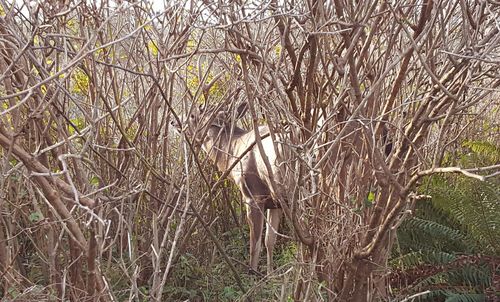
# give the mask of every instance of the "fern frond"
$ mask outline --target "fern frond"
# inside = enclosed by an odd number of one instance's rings
[[[485,141],[473,141],[469,140],[462,142],[462,146],[470,149],[477,157],[488,160],[494,163],[500,161],[500,148],[492,143]]]
[[[444,252],[459,251],[465,252],[468,251],[472,251],[471,247],[475,244],[469,242],[469,238],[458,229],[433,221],[416,217],[413,217],[408,219],[401,225],[398,239],[403,247],[403,252],[418,251],[440,251]]]
[[[491,178],[484,182],[457,175],[434,175],[426,179],[420,193],[433,196],[431,200],[419,202],[415,209],[415,216],[402,223],[398,231],[396,250],[398,256],[389,261],[394,269],[390,278],[392,288],[399,289],[399,294],[403,295],[415,293],[429,292],[416,298],[415,301],[485,301],[496,295],[496,286],[493,280],[497,276],[500,265],[500,200],[500,178]],[[487,166],[500,162],[500,148],[490,143],[471,141],[463,144],[469,151],[460,155],[455,153],[450,159],[452,164],[467,167]]]
[[[452,293],[454,294],[449,294],[446,299],[445,302],[485,302],[485,295],[483,294],[469,293],[462,293],[456,294],[458,293]]]
[[[390,262],[391,265],[400,269],[406,269],[414,267],[425,264],[433,264],[440,265],[449,263],[457,259],[454,254],[436,250],[431,251],[421,251],[411,252],[392,259]]]
[[[464,231],[469,234],[467,237],[467,242],[470,246],[472,252],[478,250],[492,254],[500,254],[500,248],[500,217],[498,214],[500,211],[499,188],[490,182],[480,182],[475,180],[461,178],[454,178],[454,185],[449,184],[447,181],[438,181],[439,186],[432,186],[427,193],[433,196],[432,203],[435,207],[447,213],[458,221]]]

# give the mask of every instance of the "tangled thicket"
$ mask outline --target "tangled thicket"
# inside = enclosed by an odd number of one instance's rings
[[[157,13],[148,2],[40,1],[8,3],[0,0],[0,147],[2,175],[0,179],[0,269],[3,297],[28,300],[54,296],[63,299],[139,300],[186,299],[238,299],[371,301],[414,294],[391,289],[389,259],[399,225],[424,197],[417,189],[422,177],[438,173],[455,172],[497,185],[498,163],[477,162],[464,168],[446,166],[456,164],[447,158],[472,145],[498,146],[500,7],[495,1],[360,1],[281,1],[248,2],[171,1]],[[247,100],[252,115],[243,123],[249,130],[258,124],[268,124],[275,143],[288,145],[290,152],[281,159],[288,184],[275,184],[288,202],[285,207],[287,230],[275,274],[261,278],[245,276],[244,219],[238,193],[214,169],[192,141],[171,131],[169,124],[202,102],[231,105]],[[193,290],[192,283],[208,288],[204,294]],[[209,274],[221,277],[215,281],[205,281]]]

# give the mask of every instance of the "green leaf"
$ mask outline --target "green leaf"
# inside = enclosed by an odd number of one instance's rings
[[[223,294],[225,298],[230,300],[234,300],[238,297],[238,293],[237,292],[234,288],[226,286],[225,288],[224,286]]]
[[[99,178],[97,176],[93,176],[90,180],[90,184],[97,186],[99,185]]]
[[[19,297],[20,293],[17,289],[13,287],[9,287],[8,290],[9,295],[13,298]]]
[[[375,199],[375,193],[373,192],[369,192],[366,199],[364,201],[364,207],[369,207],[373,206]]]
[[[79,131],[83,130],[85,127],[85,121],[83,117],[78,117],[80,118],[76,118],[70,119],[71,123],[71,124],[68,125],[68,131],[70,135],[73,135],[75,132],[75,126],[78,131]]]
[[[367,198],[368,201],[372,203],[374,202],[375,198],[375,193],[373,192],[369,192]]]
[[[43,215],[39,212],[32,212],[29,216],[29,220],[32,222],[38,222],[42,220],[43,219]]]

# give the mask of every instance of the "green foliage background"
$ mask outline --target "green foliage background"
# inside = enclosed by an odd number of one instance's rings
[[[412,275],[409,282],[399,285],[401,293],[415,293],[429,291],[428,293],[419,297],[419,301],[494,301],[500,294],[494,279],[499,273],[500,239],[500,200],[499,177],[491,178],[484,182],[459,175],[435,175],[426,179],[421,188],[422,193],[432,196],[431,200],[422,201],[417,204],[414,217],[406,220],[399,229],[391,265],[402,274]],[[476,166],[496,165],[500,157],[499,147],[484,141],[465,141],[461,153],[447,156],[445,160],[450,164],[468,168]]]

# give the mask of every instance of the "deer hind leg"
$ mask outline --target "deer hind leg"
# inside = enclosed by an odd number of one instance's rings
[[[282,215],[282,210],[278,208],[278,209],[268,209],[267,224],[265,242],[267,253],[267,273],[270,274],[273,270],[273,252],[276,240],[278,229],[279,231],[279,225]]]
[[[264,208],[253,201],[247,204],[247,217],[250,229],[250,269],[257,273],[257,270],[261,248],[261,241],[263,228],[264,218]]]

